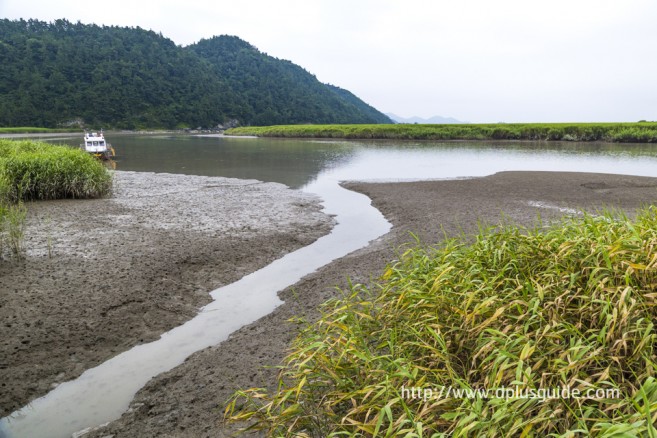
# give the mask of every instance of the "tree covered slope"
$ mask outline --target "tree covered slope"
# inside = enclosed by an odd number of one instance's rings
[[[313,123],[317,120],[322,120],[326,123],[339,123],[343,120],[350,120],[354,123],[391,123],[390,119],[345,90],[333,86],[320,83],[315,77],[302,68],[289,61],[276,59],[260,52],[250,44],[234,36],[221,36],[203,40],[187,48],[212,64],[218,77],[225,79],[230,85],[232,90],[245,99],[246,106],[242,108],[246,118],[256,125]]]
[[[278,123],[390,123],[390,119],[345,90],[321,83],[312,75],[293,63],[268,56],[237,37],[222,36],[204,40],[187,47],[180,47],[160,34],[138,28],[97,26],[60,20],[50,23],[33,20],[14,21],[2,19],[0,27],[0,126],[24,126],[57,127],[79,120],[86,124],[129,129],[148,127],[178,128],[187,127],[213,127],[233,119],[244,125],[266,125]]]

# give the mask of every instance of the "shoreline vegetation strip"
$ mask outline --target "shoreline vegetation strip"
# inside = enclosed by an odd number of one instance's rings
[[[468,436],[657,436],[657,355],[657,207],[643,210],[634,220],[617,213],[564,219],[561,223],[541,229],[525,229],[511,225],[481,231],[474,239],[454,238],[434,247],[418,246],[407,250],[371,285],[354,284],[339,297],[324,304],[321,318],[301,331],[281,369],[277,389],[254,388],[237,392],[224,410],[229,421],[250,421],[250,429],[264,430],[272,436],[338,437],[347,436],[463,437]],[[524,393],[568,388],[569,393],[603,394],[595,397],[453,397],[453,393],[477,389],[515,388]]]
[[[543,141],[595,141],[620,142],[657,143],[657,122],[639,122],[635,123],[541,123],[519,124],[455,124],[435,125],[413,124],[343,125],[287,125],[240,127],[227,130],[226,135],[273,137],[368,139],[431,140],[520,140]]]
[[[41,133],[57,133],[80,132],[82,129],[58,128],[29,127],[0,127],[0,134],[18,134]]]

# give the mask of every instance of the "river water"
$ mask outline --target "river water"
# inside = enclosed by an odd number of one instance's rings
[[[281,304],[276,293],[333,260],[365,246],[388,231],[391,226],[364,196],[344,189],[338,183],[345,180],[394,181],[482,176],[505,170],[546,170],[615,173],[657,177],[657,146],[573,143],[505,143],[354,141],[321,141],[181,136],[135,136],[106,134],[117,151],[116,170],[147,171],[244,178],[278,182],[322,196],[326,213],[336,215],[338,224],[331,233],[308,246],[293,252],[235,283],[211,292],[214,301],[202,309],[197,317],[166,333],[157,341],[137,346],[84,373],[77,379],[60,385],[48,394],[0,421],[0,437],[64,437],[82,429],[118,418],[128,407],[133,396],[151,377],[173,368],[194,352],[225,340],[229,334],[265,315]],[[78,139],[63,138],[49,141],[76,144]]]
[[[106,134],[117,151],[117,170],[163,172],[240,178],[279,182],[294,188],[303,188],[315,181],[330,178],[357,180],[388,180],[433,179],[487,175],[504,170],[548,170],[615,173],[653,176],[657,175],[657,145],[641,144],[586,143],[566,142],[438,142],[360,141],[233,138],[186,136],[143,136]],[[79,138],[50,141],[78,144]]]

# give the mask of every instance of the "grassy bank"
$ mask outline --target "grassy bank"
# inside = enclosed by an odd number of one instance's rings
[[[638,123],[595,123],[555,124],[480,124],[434,125],[406,124],[382,125],[289,125],[258,127],[245,127],[235,128],[225,131],[229,135],[252,135],[266,137],[333,138],[362,139],[462,140],[517,140],[584,141],[632,142],[653,143],[657,142],[657,122],[642,122]]]
[[[27,200],[43,200],[69,198],[94,198],[109,194],[112,187],[112,176],[103,164],[82,150],[48,144],[43,142],[0,140],[0,257],[4,246],[9,247],[14,255],[20,255],[26,209],[22,203]]]
[[[402,436],[407,437],[464,436],[657,436],[657,383],[654,377],[657,372],[657,288],[657,209],[650,207],[635,220],[607,216],[572,219],[543,231],[522,230],[514,227],[483,231],[474,241],[452,240],[432,249],[415,248],[407,251],[374,286],[353,285],[343,298],[326,303],[321,320],[302,331],[281,371],[281,380],[277,392],[253,389],[238,393],[226,410],[229,419],[254,421],[254,427],[267,430],[272,436]],[[504,397],[504,389],[535,397]],[[484,393],[458,394],[462,390],[490,390]]]
[[[50,128],[28,127],[0,127],[0,134],[12,134],[35,133],[47,133],[70,132],[78,132],[81,130],[73,131],[70,129],[54,129]]]

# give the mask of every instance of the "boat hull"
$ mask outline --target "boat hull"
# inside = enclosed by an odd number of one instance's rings
[[[113,148],[114,147],[108,146],[108,149],[107,149],[103,151],[86,151],[89,153],[93,156],[99,159],[104,161],[113,159],[115,156],[115,152]]]

